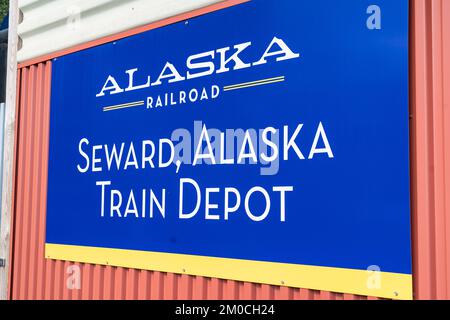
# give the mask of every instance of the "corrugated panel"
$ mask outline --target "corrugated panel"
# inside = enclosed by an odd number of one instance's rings
[[[20,62],[113,34],[114,34],[185,12],[200,8],[221,1],[218,0],[94,0],[19,0],[19,7],[23,15],[23,20],[17,29],[22,41],[22,47],[18,53],[18,61]]]
[[[412,117],[412,159],[413,185],[412,189],[413,203],[413,240],[415,287],[416,297],[422,299],[450,299],[450,0],[415,0],[413,2],[412,51],[411,111]]]
[[[16,163],[15,200],[12,271],[10,289],[12,299],[244,299],[369,299],[364,297],[303,289],[296,289],[198,277],[84,264],[75,264],[81,269],[81,290],[69,290],[67,286],[68,270],[72,263],[44,259],[44,249],[49,116],[49,102],[51,63],[48,61],[20,69],[19,74],[18,133]],[[450,293],[450,136],[450,55],[450,0],[411,0],[412,5],[411,70],[411,151],[413,245],[415,297],[423,299],[432,298],[450,299]]]

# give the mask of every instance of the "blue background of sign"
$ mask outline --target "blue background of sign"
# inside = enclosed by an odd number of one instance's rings
[[[409,186],[408,87],[408,1],[378,0],[377,4],[382,8],[382,30],[368,30],[366,26],[366,10],[372,1],[273,1],[257,0],[189,20],[188,24],[181,22],[59,58],[54,60],[52,79],[47,226],[46,243],[129,249],[357,269],[375,265],[388,272],[411,274]],[[79,139],[87,137],[91,144],[108,144],[152,139],[169,138],[173,130],[180,128],[192,129],[195,121],[202,121],[211,129],[281,127],[289,123],[292,130],[300,123],[304,124],[297,143],[307,158],[319,121],[323,123],[335,157],[332,161],[322,154],[312,160],[297,160],[291,151],[289,162],[280,161],[280,172],[274,176],[260,176],[260,165],[206,166],[182,166],[178,175],[175,168],[119,171],[79,174],[76,166],[85,162],[78,152]],[[245,61],[257,61],[274,36],[282,38],[293,51],[300,53],[301,58],[279,62],[270,59],[266,65],[115,95],[96,98],[108,75],[113,75],[125,87],[128,80],[125,70],[139,68],[140,75],[152,74],[154,81],[166,62],[170,61],[184,74],[186,59],[190,55],[250,41],[254,44],[240,56]],[[279,203],[274,201],[273,213],[263,222],[252,222],[241,212],[233,214],[230,221],[205,221],[203,204],[196,219],[178,220],[178,184],[181,177],[193,178],[203,187],[235,187],[243,193],[254,186],[294,185],[295,191],[287,194],[286,223],[279,222]],[[131,189],[153,188],[158,195],[162,187],[168,190],[166,219],[100,218],[100,189],[95,183],[100,180],[109,180],[125,193]],[[286,82],[222,93],[217,100],[150,110],[140,107],[103,113],[102,107],[144,99],[148,96],[213,85],[223,86],[282,75],[286,77]],[[256,211],[262,212],[261,202],[257,199],[252,203]],[[223,192],[211,199],[223,205]]]

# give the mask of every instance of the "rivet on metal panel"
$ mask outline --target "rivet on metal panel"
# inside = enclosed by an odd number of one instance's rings
[[[185,25],[188,25],[189,23],[189,21],[187,19],[185,22]]]

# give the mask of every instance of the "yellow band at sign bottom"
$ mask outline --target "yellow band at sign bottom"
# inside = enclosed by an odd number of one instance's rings
[[[201,276],[224,279],[257,283],[334,292],[395,299],[412,300],[412,275],[396,273],[382,272],[291,264],[211,257],[190,255],[141,251],[81,246],[52,244],[46,243],[45,248],[45,258],[52,259],[138,269]]]

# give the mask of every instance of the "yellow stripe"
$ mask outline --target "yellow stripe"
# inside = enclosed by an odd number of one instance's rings
[[[283,79],[278,79],[280,80],[275,80],[263,82],[251,84],[237,86],[230,88],[224,88],[224,91],[228,91],[240,89],[252,87],[257,86],[265,85],[279,82],[283,82],[285,80]]]
[[[144,104],[144,101],[136,101],[138,102],[134,102],[123,104],[117,105],[105,107],[104,106],[103,111],[107,111],[119,109],[127,108],[131,107],[140,106]]]
[[[165,272],[194,275],[233,280],[301,288],[362,295],[396,299],[412,299],[412,275],[382,272],[379,274],[381,280],[379,289],[369,289],[367,285],[370,275],[367,270],[360,270],[324,267],[244,260],[164,253],[130,250],[51,244],[46,243],[45,248],[45,258],[87,263]]]
[[[278,76],[280,77],[275,77],[271,78],[263,79],[255,81],[241,83],[232,85],[224,86],[224,89],[230,89],[235,87],[239,87],[249,85],[262,83],[266,82],[270,82],[274,80],[281,80],[285,78],[284,76]]]

